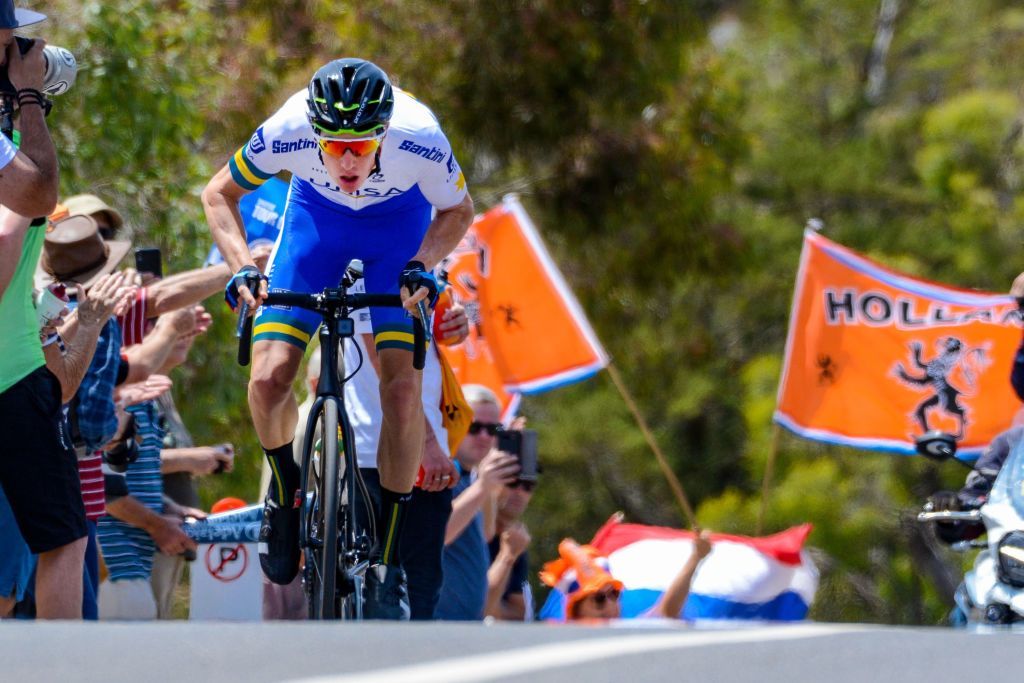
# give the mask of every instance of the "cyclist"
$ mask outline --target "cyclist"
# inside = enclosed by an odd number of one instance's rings
[[[371,618],[408,618],[405,578],[397,552],[403,524],[420,461],[424,437],[424,420],[421,403],[421,375],[412,368],[413,333],[410,315],[420,300],[436,301],[439,287],[430,271],[456,246],[473,220],[473,204],[449,143],[430,109],[393,85],[377,64],[348,57],[330,62],[315,72],[306,91],[297,93],[257,129],[250,139],[211,180],[201,196],[213,237],[234,274],[228,285],[225,298],[234,309],[242,301],[254,308],[271,290],[313,292],[337,284],[351,259],[361,258],[368,292],[400,292],[406,309],[372,308],[371,316],[381,375],[382,432],[378,451],[382,504],[374,564],[367,577],[366,615]],[[248,394],[254,425],[274,475],[267,493],[259,545],[261,565],[270,580],[283,584],[292,581],[298,570],[299,470],[293,461],[292,444],[298,413],[291,387],[307,344],[319,324],[319,315],[301,309],[260,308],[254,324],[253,366]],[[240,198],[283,170],[293,174],[282,226],[269,266],[269,282],[259,274],[247,247],[238,205]],[[260,277],[254,292],[244,284]]]

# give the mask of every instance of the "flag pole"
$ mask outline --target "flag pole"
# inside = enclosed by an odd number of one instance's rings
[[[767,511],[770,488],[773,476],[774,463],[778,452],[780,436],[781,431],[778,424],[773,424],[773,433],[771,445],[766,461],[761,491],[761,498],[759,511],[756,528],[756,535],[760,536],[763,531],[764,521]]]
[[[632,413],[658,463],[684,514],[685,519],[693,530],[700,530],[694,512],[679,480],[674,473],[648,427],[637,405],[626,388],[613,362],[609,361],[606,367],[614,384]]]

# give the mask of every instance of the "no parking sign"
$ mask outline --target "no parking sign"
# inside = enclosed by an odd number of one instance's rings
[[[256,505],[211,516],[205,520],[186,525],[186,532],[199,543],[197,560],[191,564],[191,597],[190,618],[194,620],[211,620],[256,621],[262,619],[262,573],[256,557],[256,540],[258,535],[261,507]]]

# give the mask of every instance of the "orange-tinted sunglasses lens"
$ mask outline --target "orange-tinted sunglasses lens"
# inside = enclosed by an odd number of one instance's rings
[[[356,157],[360,157],[374,153],[379,147],[381,139],[350,140],[346,140],[319,138],[319,145],[322,151],[334,157],[342,157],[346,151],[351,151]]]

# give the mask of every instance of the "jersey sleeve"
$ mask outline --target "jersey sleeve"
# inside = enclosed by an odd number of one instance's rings
[[[462,202],[468,192],[465,177],[456,159],[446,136],[438,129],[430,140],[430,147],[436,147],[444,153],[445,157],[438,163],[430,161],[423,164],[424,171],[418,183],[421,191],[429,203],[437,209],[442,210],[451,208]]]
[[[283,107],[256,130],[247,143],[232,156],[228,163],[233,180],[240,186],[247,190],[255,190],[272,177],[283,170],[280,156],[271,153],[272,141],[282,135],[286,128],[286,122],[289,116]]]

